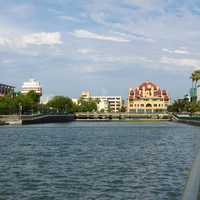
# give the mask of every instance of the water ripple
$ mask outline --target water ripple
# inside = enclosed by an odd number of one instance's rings
[[[87,200],[122,200],[126,199],[147,200],[176,200],[180,199],[193,160],[200,146],[200,140],[199,127],[195,127],[178,124],[165,123],[159,124],[142,124],[116,123],[82,123],[76,122],[67,124],[56,124],[10,127],[4,127],[0,129],[0,199],[17,200],[42,199],[47,200],[76,199]]]

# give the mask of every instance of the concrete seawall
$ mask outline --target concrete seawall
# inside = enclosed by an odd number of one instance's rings
[[[19,115],[0,115],[0,125],[15,124],[21,124],[21,119]]]
[[[175,120],[174,122],[182,123],[195,126],[200,126],[200,121],[190,120]]]
[[[76,117],[72,114],[64,114],[62,115],[21,115],[23,116],[15,115],[0,115],[0,125],[8,125],[25,124],[35,124],[52,123],[61,123],[73,121],[75,118]]]
[[[194,162],[193,161],[193,165],[189,175],[189,178],[185,187],[184,193],[182,199],[183,200],[199,200],[200,198],[200,152],[199,152]]]
[[[32,124],[36,124],[53,123],[63,123],[67,122],[74,121],[74,117],[75,118],[73,114],[69,114],[65,115],[48,115],[34,116],[30,116],[22,117],[22,123],[23,125]]]
[[[170,115],[166,114],[145,114],[127,113],[102,113],[88,112],[85,112],[81,113],[75,113],[75,118],[78,120],[112,120],[120,120],[133,119],[137,120],[138,119],[164,119],[168,120],[170,119]]]

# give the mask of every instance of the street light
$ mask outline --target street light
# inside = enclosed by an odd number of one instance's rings
[[[23,108],[21,103],[19,103],[19,116],[21,120],[22,110]]]

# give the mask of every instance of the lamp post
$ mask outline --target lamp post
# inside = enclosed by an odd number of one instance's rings
[[[21,120],[22,110],[23,108],[21,103],[19,103],[19,116]]]

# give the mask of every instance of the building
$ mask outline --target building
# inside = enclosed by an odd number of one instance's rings
[[[200,86],[198,86],[197,89],[197,101],[200,101]]]
[[[80,100],[76,98],[72,98],[72,102],[75,104],[78,104],[78,100]]]
[[[3,96],[10,94],[10,95],[14,96],[15,92],[14,89],[15,91],[15,87],[13,86],[8,85],[4,84],[1,84],[0,82],[0,97]]]
[[[40,100],[40,103],[45,105],[48,104],[49,101],[52,100],[53,96],[42,96]]]
[[[35,91],[37,95],[38,94],[40,96],[42,96],[42,87],[41,87],[39,82],[33,79],[31,79],[28,81],[23,83],[21,93],[26,95],[27,93],[31,91]]]
[[[109,111],[109,103],[107,99],[99,98],[97,106],[97,110],[100,112],[105,112]]]
[[[145,81],[144,83],[135,88],[131,88],[129,89],[128,98],[128,112],[139,113],[161,113],[166,112],[167,108],[170,103],[170,99],[169,95],[166,90],[161,90],[161,88],[157,85],[149,81]]]
[[[84,99],[88,99],[91,98],[91,94],[89,90],[85,90],[87,91],[82,91],[80,97],[80,98]]]
[[[189,101],[193,102],[200,101],[200,85],[196,86],[198,87],[192,87],[190,90],[190,92],[191,100]]]
[[[122,97],[120,96],[94,96],[91,98],[99,100],[100,103],[99,108],[100,110],[99,111],[103,110],[105,111],[116,112],[120,112],[122,107]]]
[[[81,94],[80,98],[87,100],[90,99],[97,100],[98,102],[97,107],[99,112],[103,111],[120,112],[122,107],[123,101],[121,96],[92,96],[90,92],[90,91],[86,90],[88,91],[83,91]]]

